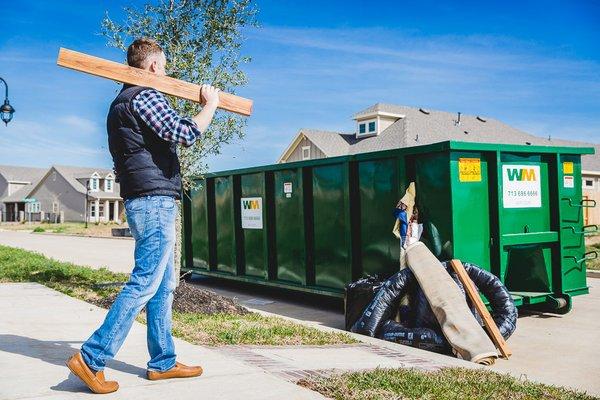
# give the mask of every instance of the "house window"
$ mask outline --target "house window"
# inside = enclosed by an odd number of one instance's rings
[[[113,179],[105,179],[104,184],[104,191],[108,192],[112,192],[113,190]]]
[[[99,179],[97,178],[91,178],[90,181],[90,190],[93,191],[98,191],[99,185]]]
[[[92,203],[90,205],[90,217],[94,217],[96,216],[95,205],[96,204]]]
[[[58,202],[53,202],[52,205],[52,212],[54,213],[58,213],[59,211],[59,206]]]
[[[311,156],[310,153],[310,146],[303,146],[302,149],[302,160],[309,160]]]
[[[99,217],[103,217],[104,215],[104,206],[103,204],[99,204],[99,210],[98,215]]]
[[[594,187],[594,179],[584,179],[584,188],[589,189],[593,189]]]
[[[366,133],[366,124],[364,123],[360,124],[359,125],[359,134],[363,134]]]
[[[39,202],[33,202],[31,203],[27,203],[26,205],[27,211],[31,213],[35,213],[40,212],[41,208],[41,206]]]
[[[371,133],[375,132],[376,128],[376,125],[374,121],[373,122],[369,122],[368,126],[369,130],[368,128],[369,133]]]

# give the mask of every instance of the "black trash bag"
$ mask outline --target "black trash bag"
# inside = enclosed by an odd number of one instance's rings
[[[368,305],[382,286],[383,282],[376,276],[367,276],[345,286],[345,328],[348,332],[354,323],[362,314]]]
[[[384,282],[380,289],[361,315],[352,326],[350,331],[373,337],[375,336],[380,326],[386,321],[392,318],[393,314],[398,308],[400,300],[407,292],[411,290],[411,286],[415,284],[416,280],[412,272],[409,268],[405,268],[394,275]]]
[[[387,320],[382,326],[378,333],[377,337],[384,340],[398,343],[425,350],[447,355],[452,354],[452,349],[442,333],[433,329],[425,328],[409,328],[393,320]]]

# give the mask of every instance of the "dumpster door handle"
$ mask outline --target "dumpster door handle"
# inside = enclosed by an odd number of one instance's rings
[[[584,253],[583,258],[579,259],[576,258],[578,257],[572,256],[564,256],[564,258],[568,258],[573,259],[576,264],[579,264],[585,261],[597,259],[598,257],[598,252],[596,251],[592,251]]]
[[[576,231],[574,226],[569,226],[561,228],[563,229],[569,229],[571,230],[573,234],[580,235],[589,235],[598,232],[598,225],[586,225],[584,226],[583,226],[581,231]],[[587,229],[589,228],[594,228],[592,229]]]
[[[573,204],[572,199],[570,198],[564,198],[561,200],[565,200],[568,201],[569,206],[572,207],[592,208],[596,207],[596,201],[592,199],[583,199],[578,203],[580,204]]]

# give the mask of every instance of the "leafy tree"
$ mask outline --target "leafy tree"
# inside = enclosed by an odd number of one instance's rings
[[[247,77],[241,68],[242,64],[250,62],[250,58],[241,54],[244,28],[257,26],[256,18],[257,10],[251,0],[159,0],[158,3],[149,3],[140,8],[124,7],[125,19],[121,22],[116,22],[107,14],[102,22],[102,35],[108,39],[108,45],[126,51],[128,44],[136,38],[147,37],[155,39],[163,48],[168,60],[167,73],[172,77],[195,83],[209,83],[227,92],[234,93],[236,88],[243,86],[247,83]],[[180,159],[185,188],[189,188],[191,176],[200,174],[206,171],[205,156],[220,154],[222,145],[243,137],[245,119],[232,113],[218,111],[211,125],[200,141],[190,148],[180,148]],[[185,115],[194,115],[201,109],[199,104],[171,97],[171,103],[176,110]]]
[[[168,59],[167,72],[169,76],[198,84],[208,83],[230,93],[247,83],[247,77],[240,66],[251,61],[250,57],[241,54],[244,28],[257,27],[257,9],[251,0],[160,0],[138,7],[124,7],[125,17],[120,23],[111,19],[107,13],[102,22],[101,34],[108,39],[108,45],[126,51],[128,44],[137,38],[144,37],[152,38],[160,44]],[[214,120],[201,139],[189,148],[178,147],[184,188],[188,189],[193,185],[190,177],[200,175],[208,169],[205,160],[207,156],[220,154],[222,145],[243,137],[246,119],[231,113],[217,111]],[[183,115],[194,115],[201,109],[199,104],[171,97],[171,105]],[[180,239],[176,248],[176,260],[179,259]]]

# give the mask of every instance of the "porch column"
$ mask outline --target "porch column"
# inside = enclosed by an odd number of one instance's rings
[[[110,220],[110,205],[109,200],[105,200],[104,205],[104,222],[109,222]]]
[[[100,204],[99,199],[96,199],[95,202],[95,222],[99,222],[99,206]]]
[[[119,212],[119,200],[115,200],[114,203],[114,222],[120,223]]]

